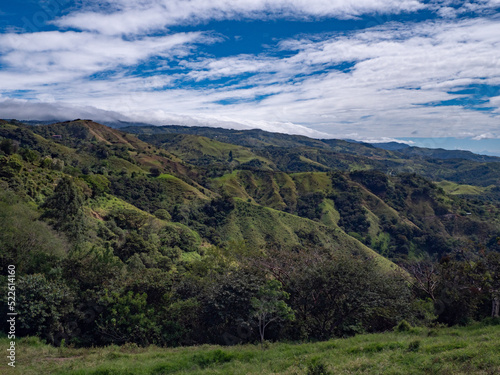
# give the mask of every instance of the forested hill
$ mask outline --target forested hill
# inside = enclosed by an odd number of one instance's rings
[[[386,144],[371,144],[332,139],[315,139],[302,136],[266,132],[262,130],[234,130],[218,128],[175,126],[129,126],[121,129],[136,134],[142,139],[157,145],[168,144],[175,134],[187,134],[205,137],[216,141],[233,144],[249,148],[255,153],[275,161],[277,168],[284,171],[310,171],[367,169],[374,168],[389,173],[416,173],[436,181],[447,180],[462,184],[471,184],[485,187],[500,184],[500,158],[492,156],[480,155],[467,151],[422,148],[418,147],[396,147]]]
[[[0,265],[3,272],[9,264],[15,264],[19,277],[20,334],[35,334],[57,344],[63,338],[77,345],[135,342],[139,344],[174,345],[213,342],[225,343],[256,340],[255,332],[234,338],[233,332],[254,327],[257,299],[273,293],[287,300],[291,310],[269,329],[269,337],[291,339],[318,338],[389,329],[404,318],[416,322],[437,319],[448,324],[484,314],[490,301],[496,273],[488,267],[498,250],[499,223],[498,188],[489,185],[498,182],[498,162],[437,158],[380,149],[370,145],[253,131],[223,131],[219,129],[170,127],[113,129],[89,120],[78,120],[33,127],[16,121],[0,121]],[[409,276],[407,265],[422,260],[447,260],[430,266],[442,269],[442,287],[465,271],[464,254],[474,258],[473,283],[476,293],[449,297],[435,317],[431,311],[438,291],[414,290],[400,279]],[[468,308],[456,314],[455,307],[467,298]],[[468,179],[475,173],[481,176],[476,183]]]

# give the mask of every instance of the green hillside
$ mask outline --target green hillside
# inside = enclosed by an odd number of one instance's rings
[[[498,185],[500,181],[500,158],[474,154],[470,152],[408,147],[386,150],[369,144],[332,139],[319,140],[301,136],[267,132],[260,130],[236,130],[217,128],[175,126],[132,126],[121,129],[136,134],[142,139],[152,142],[170,134],[186,134],[202,136],[222,142],[248,147],[253,153],[271,161],[280,171],[293,172],[340,170],[346,171],[372,169],[377,169],[389,174],[406,173],[416,173],[436,181],[447,180],[457,183],[481,186]]]
[[[320,140],[255,131],[229,131],[190,129],[186,134],[165,132],[167,128],[134,128],[140,137],[84,119],[61,123],[33,126],[14,121],[0,121],[0,281],[6,283],[7,267],[16,266],[19,321],[17,336],[37,336],[56,346],[69,344],[76,347],[134,344],[140,346],[180,346],[204,344],[226,344],[233,332],[245,332],[230,343],[254,343],[262,339],[300,341],[321,340],[390,330],[404,319],[416,325],[461,324],[492,315],[500,271],[500,213],[497,186],[464,185],[444,178],[451,172],[446,163],[462,163],[456,174],[487,165],[485,181],[496,178],[491,161],[413,158],[367,145],[342,141]],[[414,172],[401,173],[413,166],[438,174],[437,183]],[[264,335],[257,328],[267,314],[273,315]]]

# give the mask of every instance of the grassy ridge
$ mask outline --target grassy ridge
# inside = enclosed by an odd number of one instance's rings
[[[312,246],[313,243],[333,251],[344,253],[359,254],[371,258],[375,258],[383,269],[391,269],[394,264],[343,231],[335,224],[328,226],[318,222],[272,209],[245,202],[239,199],[235,199],[236,206],[229,216],[226,224],[219,229],[221,237],[227,241],[245,241],[249,247],[262,248],[267,244],[273,246],[269,239],[271,238],[278,244],[290,247]]]
[[[443,189],[446,193],[454,195],[480,195],[484,193],[487,189],[487,188],[477,186],[457,184],[449,181],[441,181],[436,185]]]
[[[416,328],[406,332],[397,332],[359,335],[351,338],[304,344],[272,343],[263,351],[257,345],[249,345],[226,347],[203,345],[205,346],[164,349],[156,347],[140,348],[131,345],[84,349],[56,348],[45,345],[36,338],[18,339],[16,369],[12,371],[3,362],[0,366],[0,372],[5,373],[29,375],[33,374],[106,375],[210,374],[307,374],[313,361],[321,363],[333,374],[454,374],[500,374],[500,339],[500,325],[492,326],[476,324],[468,327],[432,329]],[[8,347],[8,339],[2,338],[0,342],[1,347]]]

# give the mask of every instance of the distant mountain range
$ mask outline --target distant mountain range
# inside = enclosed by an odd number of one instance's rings
[[[409,137],[403,137],[400,142],[367,142],[375,147],[390,151],[399,151],[406,148],[415,147],[414,152],[419,153],[418,149],[432,150],[437,149],[442,150],[432,154],[437,155],[438,153],[440,158],[450,156],[446,158],[464,158],[468,160],[482,160],[465,153],[470,152],[480,155],[500,157],[500,139],[481,139],[479,140],[467,138],[431,138]],[[170,126],[173,132],[183,131],[184,133],[195,134],[201,134],[208,137],[220,135],[219,129],[223,132],[225,130],[235,131],[231,129],[207,127],[195,127],[176,125],[163,125]],[[112,121],[102,121],[101,123],[107,126],[118,129],[130,127],[152,127],[156,125],[140,122]],[[32,125],[46,125],[64,121],[56,119],[51,120],[27,120],[21,122]],[[344,140],[353,143],[368,143],[350,139]],[[494,161],[496,160],[487,158],[482,161]],[[262,131],[259,129],[253,129],[252,131]],[[429,151],[424,152],[431,157]],[[456,153],[450,153],[447,151],[456,151]],[[212,131],[209,129],[218,129]],[[243,130],[235,130],[238,132]]]

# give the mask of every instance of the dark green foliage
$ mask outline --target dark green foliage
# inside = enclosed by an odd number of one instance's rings
[[[463,252],[446,256],[441,259],[439,264],[440,282],[436,305],[439,321],[451,324],[465,324],[478,317],[479,308],[489,297],[487,283],[487,263],[477,255],[463,248]],[[496,273],[500,272],[496,269]]]
[[[269,280],[268,282],[260,287],[256,297],[252,298],[251,303],[253,309],[252,314],[258,321],[259,333],[261,338],[261,342],[263,345],[265,338],[265,331],[268,325],[276,321],[294,320],[295,318],[293,310],[289,307],[285,301],[290,297],[288,293],[282,290],[282,284],[277,280]]]
[[[389,187],[388,177],[383,173],[379,171],[375,170],[369,170],[367,171],[358,171],[350,173],[350,177],[355,181],[359,182],[372,192],[378,195],[383,193],[387,191]]]
[[[71,177],[63,177],[59,182],[54,191],[54,194],[46,200],[42,207],[46,210],[41,217],[49,219],[53,224],[54,228],[63,231],[72,239],[78,239],[83,233],[85,226],[85,217],[83,212],[84,196]]]
[[[409,289],[396,274],[381,272],[373,261],[349,256],[334,256],[319,251],[305,252],[290,254],[279,252],[273,254],[279,261],[270,259],[268,265],[271,272],[281,279],[290,295],[290,305],[295,311],[296,319],[293,325],[295,334],[310,338],[321,339],[354,334],[359,330],[383,330],[391,328],[406,314],[410,299]]]
[[[16,311],[19,319],[18,332],[19,335],[37,335],[47,340],[52,343],[56,343],[67,333],[69,328],[66,324],[74,320],[78,316],[74,308],[75,296],[74,292],[60,281],[53,281],[49,280],[42,274],[25,275],[18,280],[17,289],[18,291],[17,296]]]
[[[209,284],[208,288],[204,294],[202,302],[203,310],[201,320],[210,341],[222,344],[228,344],[227,337],[241,330],[248,331],[249,324],[252,320],[251,313],[252,313],[251,304],[252,297],[256,294],[262,281],[257,276],[247,271],[241,270],[226,274],[217,276],[213,283]],[[238,343],[238,337],[236,342],[230,342],[234,344]],[[248,335],[245,335],[245,339],[249,339]]]
[[[34,163],[40,159],[40,153],[34,150],[23,148],[20,153],[24,160],[30,163]]]
[[[395,328],[396,331],[399,332],[407,332],[411,330],[412,328],[410,324],[405,320],[402,320]]]
[[[178,224],[168,224],[161,229],[158,234],[160,242],[160,251],[165,248],[171,248],[178,247],[182,250],[186,252],[194,252],[199,249],[200,241],[199,237],[196,236],[194,232],[183,226]]]
[[[154,214],[155,216],[160,219],[170,221],[172,218],[170,214],[167,210],[163,209],[159,209],[154,212]]]
[[[349,185],[348,180],[344,174],[338,171],[334,171],[336,172],[329,172],[328,174],[330,178],[332,183],[332,187],[341,191],[346,191],[349,187]]]
[[[13,155],[8,157],[4,157],[0,156],[0,177],[9,178],[15,177],[23,169],[23,165],[20,159],[19,155]]]
[[[136,177],[123,176],[119,177],[115,177],[111,179],[111,192],[115,195],[143,210],[152,213],[159,209],[164,209],[171,210],[173,205],[183,203],[183,199],[181,195],[175,194],[169,190],[168,184],[165,180],[159,179],[155,179],[144,177]]]
[[[83,176],[83,180],[89,185],[92,190],[92,196],[97,197],[109,192],[110,190],[110,181],[103,175],[90,174]]]
[[[108,219],[113,219],[120,228],[127,229],[134,229],[136,230],[142,228],[151,218],[144,212],[136,209],[130,208],[120,208],[112,210],[109,214]]]
[[[348,191],[340,193],[341,194],[331,196],[335,203],[335,206],[341,215],[339,226],[343,228],[345,232],[352,232],[362,234],[366,233],[370,225],[366,219],[364,210],[361,203],[361,195],[354,189],[349,189]]]
[[[64,161],[57,158],[53,158],[52,161],[51,169],[55,170],[56,171],[63,171],[64,169],[65,164]]]
[[[47,157],[43,158],[43,159],[41,163],[41,167],[46,168],[51,168],[52,164],[52,159],[50,157]]]
[[[116,254],[123,260],[127,260],[133,255],[137,253],[151,253],[155,251],[155,246],[150,242],[144,236],[133,230],[129,232],[126,236],[124,244],[116,250]]]
[[[156,177],[160,176],[162,172],[159,168],[155,167],[151,167],[153,168],[150,168],[150,174],[152,177]]]
[[[109,247],[101,248],[94,246],[86,249],[81,245],[77,245],[70,253],[67,259],[64,260],[62,265],[63,271],[63,277],[71,283],[78,290],[82,291],[93,290],[96,288],[102,288],[104,284],[109,283],[122,273],[124,266]]]
[[[317,220],[321,218],[322,212],[320,205],[325,197],[323,193],[319,192],[317,193],[313,193],[300,197],[297,202],[297,215],[308,218],[313,220],[315,219]]]
[[[206,238],[211,242],[217,245],[221,245],[220,237],[217,228],[219,228],[226,224],[229,214],[234,210],[235,206],[234,201],[230,198],[226,197],[222,197],[211,201],[193,211],[189,211],[188,207],[184,206],[175,206],[172,215],[172,220],[186,223],[189,219],[193,220],[192,224],[202,236]]]
[[[11,155],[17,152],[19,145],[19,144],[11,139],[2,139],[0,142],[0,151],[7,155]]]
[[[197,332],[202,325],[200,317],[202,311],[200,301],[193,297],[183,300],[171,301],[165,309],[162,321],[162,339],[168,346],[189,345],[193,345],[199,343],[200,334]]]
[[[146,293],[133,293],[132,291],[118,290],[111,291],[105,290],[104,295],[100,298],[99,303],[104,306],[104,310],[100,315],[96,322],[99,332],[103,335],[102,340],[106,342],[122,344],[128,342],[133,342],[143,346],[155,343],[159,343],[160,328],[155,319],[155,309],[147,305],[147,297]]]

